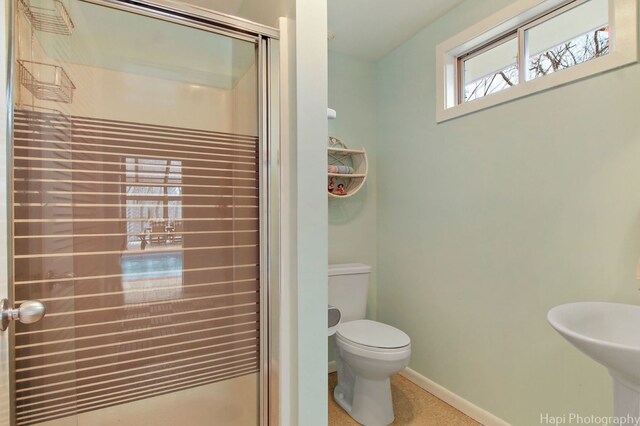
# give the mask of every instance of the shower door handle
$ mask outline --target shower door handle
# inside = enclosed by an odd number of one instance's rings
[[[14,320],[17,320],[24,324],[29,324],[34,323],[42,319],[45,315],[46,309],[43,303],[37,300],[31,300],[23,302],[18,309],[14,309],[10,308],[8,299],[2,299],[0,302],[1,315],[0,330],[5,331],[8,327],[9,323]]]

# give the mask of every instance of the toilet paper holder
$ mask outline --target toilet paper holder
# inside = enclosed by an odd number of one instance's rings
[[[328,305],[328,336],[334,335],[336,331],[341,319],[341,314],[338,308],[334,306]]]

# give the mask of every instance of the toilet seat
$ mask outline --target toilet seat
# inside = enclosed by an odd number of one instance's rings
[[[344,323],[339,326],[336,333],[336,337],[344,343],[353,346],[358,347],[365,350],[377,352],[394,352],[406,349],[411,343],[409,336],[401,330],[386,324],[369,320],[357,320]]]

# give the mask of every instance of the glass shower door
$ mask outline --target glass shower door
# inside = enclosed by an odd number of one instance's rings
[[[168,425],[178,422],[193,425],[258,425],[260,417],[260,219],[257,40],[216,29],[197,28],[78,0],[16,0],[14,9],[15,75],[13,88],[12,231],[12,288],[16,305],[35,299],[45,304],[47,314],[38,323],[14,325],[15,419],[17,425]]]

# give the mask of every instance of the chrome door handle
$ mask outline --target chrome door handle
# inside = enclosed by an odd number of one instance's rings
[[[24,324],[29,324],[37,322],[45,316],[46,309],[43,303],[37,300],[31,300],[23,302],[18,309],[14,309],[10,308],[8,299],[2,299],[0,302],[1,315],[0,330],[3,331],[7,329],[10,322],[14,320],[17,320]]]

